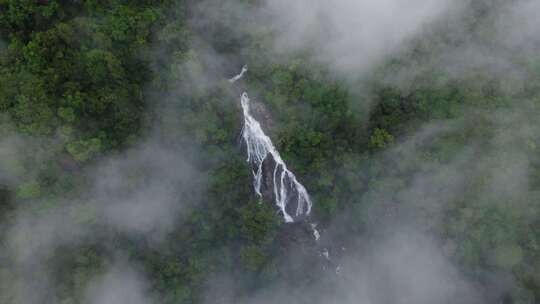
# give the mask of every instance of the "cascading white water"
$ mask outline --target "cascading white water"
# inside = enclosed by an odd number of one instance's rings
[[[241,72],[237,75],[229,79],[229,82],[234,83],[243,77],[244,75],[248,70],[247,65],[244,65],[242,68]]]
[[[241,97],[241,104],[244,116],[244,125],[242,131],[242,137],[246,146],[248,156],[247,161],[253,166],[254,187],[257,195],[262,196],[261,189],[263,181],[263,163],[270,157],[274,165],[272,183],[275,202],[282,213],[286,222],[294,222],[294,219],[286,210],[288,204],[296,197],[296,206],[295,217],[308,216],[311,211],[312,203],[308,194],[304,186],[298,181],[293,173],[289,170],[269,137],[264,133],[259,122],[250,114],[250,99],[245,91]]]
[[[286,222],[294,222],[294,218],[288,214],[286,208],[296,195],[297,205],[295,217],[304,217],[309,215],[312,207],[312,203],[308,194],[304,186],[298,182],[294,174],[289,170],[269,137],[264,133],[259,122],[250,114],[250,99],[245,91],[241,96],[241,105],[243,110],[244,122],[242,133],[242,137],[246,146],[248,156],[247,161],[252,165],[253,180],[254,190],[259,197],[263,196],[262,192],[263,176],[263,166],[266,160],[270,157],[274,166],[272,183],[275,202],[282,213]],[[247,65],[245,65],[239,74],[229,79],[229,82],[234,83],[244,77],[248,70]],[[317,243],[321,236],[318,230],[316,223],[310,223],[313,236]],[[332,262],[328,248],[323,248],[320,253],[328,262]],[[341,271],[341,266],[337,265],[335,271],[339,275]]]
[[[241,104],[244,116],[244,123],[242,131],[242,137],[246,146],[248,156],[247,161],[252,165],[253,183],[255,191],[258,196],[262,197],[263,169],[264,162],[270,157],[274,165],[272,182],[274,199],[277,206],[281,211],[286,222],[294,222],[294,218],[309,215],[311,211],[312,203],[308,194],[304,186],[298,182],[294,174],[289,170],[269,137],[264,133],[259,122],[250,114],[250,99],[245,91],[241,97]],[[295,216],[291,216],[285,209],[296,196],[296,207]],[[239,74],[229,79],[229,82],[234,83],[242,78],[248,70],[247,65],[245,65]],[[318,231],[315,235],[317,239]]]
[[[318,241],[320,238],[320,234],[318,230],[316,229],[317,225],[316,223],[311,223],[311,226],[310,224],[312,231],[313,235],[316,241]]]

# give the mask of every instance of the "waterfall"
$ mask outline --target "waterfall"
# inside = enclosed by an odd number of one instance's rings
[[[268,164],[273,164],[272,185],[272,191],[275,203],[283,215],[285,222],[290,223],[294,222],[296,218],[309,216],[312,206],[311,200],[305,188],[288,168],[270,139],[263,131],[259,122],[251,115],[250,108],[250,100],[247,92],[242,92],[240,100],[244,118],[244,122],[241,135],[247,150],[247,162],[251,165],[253,177],[253,185],[255,193],[260,197],[263,197],[262,189],[264,174],[263,169],[265,162]],[[318,242],[321,236],[316,223],[310,223],[311,232],[316,242]],[[246,64],[239,74],[229,79],[229,82],[234,83],[243,78],[248,69]],[[328,262],[333,264],[328,248],[322,248],[320,255]],[[288,213],[287,207],[295,201],[296,203],[296,209],[293,216]],[[341,266],[337,265],[334,272],[339,275],[341,271]]]
[[[317,229],[317,224],[315,223],[311,223],[311,227],[314,239],[317,241],[320,239],[320,233]]]
[[[247,150],[247,162],[251,164],[253,177],[253,184],[255,192],[259,197],[263,196],[262,192],[263,178],[263,166],[266,160],[270,161],[273,165],[272,186],[275,203],[283,215],[285,221],[289,223],[294,222],[295,218],[302,217],[309,215],[311,211],[312,203],[308,194],[304,186],[298,181],[293,173],[289,170],[269,137],[264,133],[259,122],[250,114],[250,99],[245,91],[241,96],[241,105],[243,110],[244,122],[243,128],[241,133]],[[239,74],[229,79],[229,82],[234,83],[243,78],[248,69],[245,64]],[[286,208],[294,201],[296,201],[296,208],[294,215],[290,215]],[[318,231],[316,237],[318,240]]]
[[[310,215],[312,203],[308,194],[304,186],[298,181],[293,173],[289,170],[269,137],[264,133],[259,122],[250,114],[250,99],[245,91],[241,97],[241,104],[244,116],[244,125],[242,131],[242,137],[246,146],[247,152],[247,161],[252,165],[253,181],[254,188],[257,195],[262,197],[261,189],[263,182],[263,165],[269,157],[273,164],[273,178],[272,182],[274,199],[277,206],[281,211],[286,222],[294,222],[294,218]],[[286,210],[288,205],[293,201],[296,196],[296,209],[293,217]]]
[[[242,78],[243,78],[244,74],[248,71],[247,65],[244,65],[242,68],[241,72],[237,75],[229,79],[229,82],[234,83]]]

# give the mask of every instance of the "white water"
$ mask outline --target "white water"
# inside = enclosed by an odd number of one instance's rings
[[[329,252],[327,248],[323,248],[323,251],[322,249],[321,254],[326,260],[331,261],[330,259]]]
[[[244,74],[248,71],[247,65],[244,65],[242,68],[241,72],[237,75],[229,79],[229,82],[234,83],[242,78],[243,78]]]
[[[274,166],[273,171],[273,191],[276,204],[282,213],[286,222],[294,222],[294,218],[285,209],[296,193],[297,202],[295,217],[303,216],[307,216],[311,213],[312,203],[308,194],[304,186],[298,182],[294,174],[288,170],[286,165],[269,137],[264,133],[259,122],[250,114],[250,99],[245,91],[241,96],[241,105],[243,110],[244,122],[242,133],[242,137],[246,146],[248,156],[247,160],[252,166],[253,180],[254,190],[259,197],[262,197],[263,164],[268,157],[272,158]],[[234,83],[243,78],[248,69],[246,64],[239,74],[229,79],[229,82]],[[310,223],[314,239],[318,242],[321,236],[316,223]],[[330,254],[327,248],[323,248],[320,254],[331,263]],[[335,272],[339,275],[341,271],[341,266],[337,265]],[[341,250],[345,251],[344,246]]]
[[[275,202],[282,213],[286,222],[294,222],[294,218],[285,210],[295,195],[297,206],[294,217],[305,216],[309,215],[311,211],[312,203],[304,186],[298,182],[294,174],[289,170],[269,137],[265,134],[257,120],[250,114],[250,99],[245,91],[241,97],[241,104],[244,116],[244,125],[242,131],[242,136],[246,145],[248,155],[247,160],[253,167],[252,171],[254,179],[253,183],[255,191],[258,196],[263,197],[261,192],[263,173],[263,164],[268,157],[272,158],[274,166],[272,183]],[[239,74],[229,79],[232,84],[243,78],[248,69],[246,64]],[[314,236],[317,241],[320,236],[317,230],[313,226]]]
[[[259,122],[250,114],[250,99],[245,91],[240,98],[244,116],[244,125],[242,131],[242,137],[246,146],[248,156],[247,160],[252,166],[252,170],[254,179],[253,183],[256,194],[262,197],[261,189],[263,182],[263,163],[270,157],[274,166],[272,183],[275,202],[277,206],[281,211],[286,222],[294,222],[294,217],[307,216],[311,211],[312,203],[308,194],[304,186],[298,181],[293,173],[289,170],[269,137],[264,133]],[[287,213],[286,208],[296,196],[296,210],[294,216]]]
[[[317,225],[316,223],[311,223],[312,232],[315,239],[317,242],[320,238],[320,234],[318,230],[316,229]]]

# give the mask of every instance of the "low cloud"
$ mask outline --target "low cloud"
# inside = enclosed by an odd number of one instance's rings
[[[522,52],[526,55],[530,55],[537,56],[536,52],[540,47],[540,38],[537,34],[537,30],[540,25],[540,21],[537,17],[540,10],[540,2],[533,0],[522,0],[515,3],[509,3],[502,8],[494,17],[496,26],[495,29],[502,45],[508,49],[515,51]]]
[[[359,240],[349,244],[340,261],[340,271],[338,275],[331,271],[321,271],[315,267],[311,269],[311,274],[303,273],[305,277],[316,275],[318,279],[308,284],[297,285],[275,284],[266,286],[254,294],[243,299],[219,298],[213,298],[205,303],[251,303],[266,304],[289,303],[325,303],[346,304],[361,303],[366,304],[399,303],[423,304],[436,303],[455,303],[474,304],[487,303],[481,293],[473,283],[463,276],[449,260],[436,240],[418,231],[398,228],[393,233],[369,242],[359,236],[351,236],[350,241]],[[234,285],[218,281],[213,289],[218,290],[225,286],[229,288]]]
[[[138,233],[148,235],[161,235],[172,229],[186,209],[193,206],[204,191],[206,180],[206,176],[193,167],[192,163],[183,156],[182,152],[171,148],[165,148],[154,142],[148,142],[128,151],[124,154],[102,162],[93,174],[96,180],[92,192],[91,199],[95,201],[98,208],[96,215],[107,225],[129,233]]]
[[[84,303],[93,304],[149,304],[154,303],[149,296],[149,290],[143,275],[137,271],[131,265],[121,262],[117,262],[108,269],[105,273],[95,277],[88,285],[86,292]]]
[[[280,0],[268,1],[267,9],[271,15],[270,21],[276,33],[276,43],[275,48],[279,51],[284,52],[308,50],[314,54],[317,60],[328,65],[334,70],[348,74],[361,74],[378,64],[388,56],[397,52],[403,48],[406,42],[420,34],[436,19],[458,5],[454,1],[440,0],[417,0],[404,2],[397,0],[364,0],[360,1],[350,0],[341,0],[332,2],[303,0],[292,2]]]
[[[422,35],[415,36],[414,43],[404,47],[398,57],[402,63],[384,77],[391,84],[397,84],[403,88],[415,87],[419,77],[433,71],[442,72],[452,80],[487,79],[498,81],[500,92],[507,94],[514,94],[522,89],[535,77],[537,56],[540,46],[540,39],[536,33],[539,21],[535,16],[540,12],[540,7],[537,1],[532,0],[520,0],[508,2],[493,0],[487,1],[473,1],[468,3],[467,9],[454,10],[433,22],[433,26]]]
[[[167,235],[196,206],[205,190],[206,180],[205,175],[195,168],[181,150],[167,147],[151,139],[117,156],[111,156],[100,161],[92,168],[84,169],[91,186],[74,198],[61,197],[50,201],[44,199],[18,202],[18,207],[4,223],[5,251],[0,254],[1,265],[0,274],[12,277],[9,289],[5,291],[5,297],[9,297],[16,303],[26,304],[43,303],[43,299],[53,300],[56,296],[56,265],[63,249],[96,243],[100,246],[116,248],[106,241],[114,235],[146,240],[146,244],[158,247]],[[116,267],[99,282],[92,285],[89,303],[149,303],[140,289],[142,284],[131,270],[121,271]]]

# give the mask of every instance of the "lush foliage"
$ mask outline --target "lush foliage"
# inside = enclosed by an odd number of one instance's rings
[[[9,218],[19,208],[30,208],[34,213],[45,212],[58,200],[75,197],[89,185],[85,169],[105,158],[128,149],[155,129],[165,130],[162,141],[196,146],[203,157],[193,157],[198,169],[208,175],[208,190],[196,208],[166,236],[166,246],[158,251],[152,245],[117,231],[66,248],[51,261],[59,265],[55,295],[59,299],[77,299],[93,275],[102,271],[111,255],[110,242],[126,253],[150,274],[152,293],[162,303],[202,303],[205,283],[213,274],[226,273],[236,278],[247,294],[268,283],[287,279],[301,286],[283,258],[285,228],[269,202],[261,202],[251,192],[251,177],[237,140],[242,116],[237,106],[231,106],[238,96],[226,81],[201,84],[206,66],[203,52],[192,44],[194,37],[208,35],[213,48],[225,54],[237,53],[242,46],[250,71],[245,82],[262,100],[271,116],[266,128],[287,162],[310,191],[322,226],[341,221],[335,234],[345,240],[350,233],[372,239],[388,232],[378,228],[397,221],[440,237],[452,261],[471,279],[481,281],[486,270],[510,273],[517,282],[507,295],[515,303],[540,302],[540,231],[538,195],[540,184],[539,138],[529,131],[497,140],[499,132],[518,127],[504,117],[518,115],[534,129],[540,105],[540,84],[534,81],[515,91],[505,91],[497,78],[481,72],[458,79],[442,70],[428,69],[415,77],[414,86],[404,87],[385,81],[395,70],[433,55],[444,38],[438,37],[380,67],[373,77],[358,84],[368,89],[360,95],[323,68],[313,65],[305,53],[287,63],[277,63],[264,57],[266,34],[250,37],[226,35],[218,24],[193,29],[186,24],[189,8],[174,1],[28,1],[0,0],[0,34],[6,45],[0,45],[0,135],[7,137],[14,133],[33,142],[33,150],[24,151],[18,162],[0,163],[17,177],[14,182],[0,182],[0,219]],[[532,161],[528,172],[531,182],[525,189],[490,189],[492,183],[511,184],[502,177],[524,153]],[[540,79],[539,58],[530,58],[522,63],[535,79]],[[419,183],[428,183],[422,201],[412,192]],[[418,136],[435,122],[447,126]],[[0,303],[11,303],[12,299],[3,298],[0,286]],[[359,110],[358,104],[370,104],[370,110]],[[445,195],[448,190],[459,195]]]

